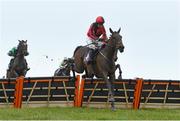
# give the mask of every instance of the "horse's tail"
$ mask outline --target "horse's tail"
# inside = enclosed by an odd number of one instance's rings
[[[80,46],[76,47],[76,48],[74,52],[73,56],[73,58],[76,52],[79,48],[83,47],[84,46]]]

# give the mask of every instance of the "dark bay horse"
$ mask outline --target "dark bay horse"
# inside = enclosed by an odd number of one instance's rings
[[[119,50],[121,52],[125,51],[124,50],[124,46],[122,40],[122,36],[119,34],[121,29],[120,29],[117,31],[112,31],[111,27],[110,29],[109,29],[112,35],[110,37],[106,45],[103,49],[99,50],[98,54],[96,56],[94,64],[91,64],[87,65],[84,60],[85,57],[88,52],[89,48],[85,46],[79,46],[75,49],[74,54],[74,71],[76,71],[78,73],[84,73],[82,72],[86,71],[88,77],[92,78],[94,75],[99,78],[103,78],[104,82],[105,81],[109,91],[108,94],[108,101],[111,102],[111,109],[113,110],[115,109],[114,102],[115,102],[114,95],[114,85],[113,83],[115,79],[115,73],[116,67],[114,58],[114,54],[118,52],[116,51]]]
[[[17,49],[17,54],[12,65],[12,68],[11,69],[7,71],[7,78],[15,78],[21,76],[25,76],[27,72],[27,63],[24,56],[27,54],[27,49],[28,45],[27,44],[27,39],[26,41],[22,40],[21,42],[19,39],[19,43]]]

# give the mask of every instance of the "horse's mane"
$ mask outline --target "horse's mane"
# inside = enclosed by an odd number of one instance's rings
[[[76,48],[73,55],[74,56],[76,52],[79,48],[83,47],[84,46],[80,46],[76,47]]]

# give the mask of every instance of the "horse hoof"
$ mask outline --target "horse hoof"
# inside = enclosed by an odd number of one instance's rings
[[[120,75],[119,74],[118,79],[122,79],[122,76]]]
[[[111,107],[112,112],[113,111],[116,111],[116,108],[115,107]]]
[[[113,98],[109,98],[109,100],[107,101],[111,102],[115,102],[115,99]]]
[[[111,102],[111,110],[114,111],[116,110],[115,105],[115,103],[113,102]]]
[[[86,75],[82,75],[82,78],[86,78]]]

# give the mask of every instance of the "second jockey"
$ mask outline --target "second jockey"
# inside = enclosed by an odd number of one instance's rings
[[[103,45],[107,42],[107,38],[106,31],[103,24],[105,23],[104,18],[101,16],[99,16],[95,19],[97,20],[93,23],[91,25],[87,33],[88,39],[88,46],[90,49],[88,52],[87,56],[86,57],[87,64],[89,64],[93,61],[93,57],[96,49],[97,50],[99,48],[103,47],[101,46]]]
[[[9,72],[12,67],[15,59],[15,58],[17,55],[17,47],[13,47],[7,54],[8,54],[8,56],[12,57],[8,66],[8,67]],[[28,51],[25,55],[26,56],[30,55],[29,54]],[[25,60],[26,65],[28,65],[26,59]],[[29,68],[28,66],[27,71],[31,69]]]

